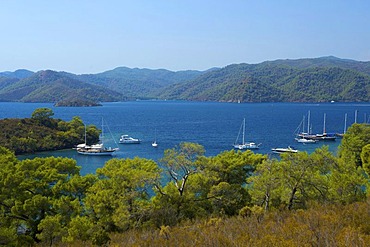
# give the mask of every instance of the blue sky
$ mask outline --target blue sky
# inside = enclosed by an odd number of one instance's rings
[[[0,71],[12,71],[22,68],[34,71],[49,69],[80,74],[101,72],[121,66],[156,69],[163,68],[176,71],[189,69],[204,70],[213,67],[222,67],[235,63],[259,63],[267,60],[308,58],[332,55],[337,57],[370,62],[370,1],[364,0],[320,0],[302,1],[274,0],[223,0],[144,0],[126,1],[66,0],[62,1],[32,0],[0,0]]]

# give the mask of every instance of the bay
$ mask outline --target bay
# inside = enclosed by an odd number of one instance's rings
[[[93,124],[100,128],[102,117],[110,129],[104,128],[105,134],[104,142],[106,146],[118,146],[120,149],[114,158],[129,158],[138,157],[151,159],[158,161],[163,155],[164,150],[174,147],[182,142],[195,142],[204,146],[207,156],[214,156],[225,150],[231,150],[237,136],[242,120],[246,117],[246,140],[262,143],[259,149],[254,152],[271,155],[271,148],[293,146],[302,151],[313,152],[315,148],[326,144],[334,154],[341,140],[305,145],[296,143],[294,139],[294,132],[304,116],[311,111],[312,133],[323,133],[323,115],[326,113],[326,129],[328,133],[344,133],[344,115],[348,113],[347,126],[355,122],[355,111],[357,111],[357,122],[368,122],[370,111],[370,103],[246,103],[238,104],[232,103],[165,101],[133,101],[126,102],[103,103],[102,107],[55,107],[51,104],[39,103],[12,103],[6,102],[0,103],[0,118],[29,118],[34,110],[41,107],[51,108],[55,114],[54,117],[69,121],[75,116],[79,116],[87,124]],[[93,173],[112,157],[99,157],[78,155],[74,150],[60,150],[62,151],[45,152],[29,155],[20,155],[20,159],[55,156],[74,158],[81,167],[81,174]],[[142,143],[133,145],[116,144],[121,134],[127,134],[136,138],[142,139]],[[153,148],[151,144],[155,137],[155,132],[159,148]]]

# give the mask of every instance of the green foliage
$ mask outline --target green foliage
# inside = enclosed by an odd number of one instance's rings
[[[334,156],[325,146],[312,153],[283,154],[279,160],[249,151],[227,151],[212,157],[205,157],[203,146],[193,143],[182,143],[177,147],[165,151],[160,166],[152,160],[139,158],[129,159],[111,159],[93,175],[80,176],[75,160],[64,158],[38,158],[20,161],[6,148],[0,146],[0,244],[8,246],[29,246],[39,242],[43,246],[65,245],[72,246],[110,245],[166,246],[171,245],[232,246],[265,246],[273,243],[280,246],[346,246],[350,245],[365,246],[370,239],[369,215],[370,205],[366,196],[369,185],[367,170],[369,158],[369,144],[363,145],[361,140],[368,135],[367,125],[353,125],[343,139],[348,142],[343,146],[339,157]],[[66,132],[72,128],[84,133],[84,127],[80,118],[75,118],[70,122],[58,122],[55,126]],[[356,164],[359,151],[362,164]],[[347,158],[346,153],[353,156]]]
[[[370,177],[370,144],[367,144],[367,145],[363,147],[361,154],[361,159],[363,168]]]
[[[104,167],[97,170],[97,174],[100,178],[89,190],[86,197],[86,205],[89,213],[88,216],[97,227],[95,233],[98,234],[101,229],[108,232],[127,230],[128,228],[139,227],[147,220],[150,212],[150,200],[149,202],[151,188],[158,182],[159,176],[159,169],[155,161],[143,159],[135,158],[133,159],[112,159],[107,162]]]
[[[38,108],[32,113],[31,118],[39,121],[42,122],[46,120],[48,120],[54,115],[53,111],[49,108]]]
[[[84,125],[82,121],[79,117],[74,117],[69,123],[58,119],[49,118],[54,114],[49,108],[41,108],[35,110],[31,118],[19,119],[6,119],[0,120],[0,145],[1,145],[13,151],[17,154],[60,149],[71,148],[80,143],[84,143]],[[87,127],[87,142],[90,144],[99,142],[99,130],[93,125]]]
[[[246,178],[251,175],[257,165],[267,158],[265,156],[248,151],[244,152],[226,151],[214,157],[205,157],[201,155],[204,153],[203,147],[190,143],[182,143],[178,149],[165,150],[165,157],[161,160],[163,166],[167,169],[171,182],[166,184],[163,188],[157,186],[157,194],[153,199],[156,209],[154,213],[157,216],[152,218],[156,226],[167,225],[173,225],[185,219],[193,219],[210,215],[237,215],[240,209],[250,202],[250,197],[248,192],[245,187]]]
[[[279,208],[283,206],[289,209],[298,208],[306,208],[308,202],[313,200],[325,203],[342,203],[346,204],[358,201],[364,200],[366,191],[363,189],[367,184],[361,168],[357,168],[335,157],[325,148],[318,149],[310,155],[306,153],[290,154],[282,155],[282,160],[268,160],[257,167],[255,175],[247,179],[252,185],[250,191],[254,204],[263,205],[266,211],[271,207]]]
[[[0,210],[2,219],[0,227],[7,227],[11,233],[23,229],[22,236],[27,236],[31,238],[35,241],[44,240],[51,244],[55,240],[60,241],[61,237],[66,234],[66,226],[72,217],[76,216],[81,210],[81,202],[78,194],[73,191],[68,191],[68,188],[73,188],[73,186],[68,185],[72,178],[79,175],[79,168],[74,160],[66,158],[38,158],[31,160],[17,161],[12,153],[6,153],[1,155],[3,161],[0,176],[2,186],[0,188]]]
[[[344,162],[358,166],[362,166],[361,153],[364,146],[370,144],[370,124],[353,124],[347,131],[342,140],[341,144],[339,148],[339,156]]]

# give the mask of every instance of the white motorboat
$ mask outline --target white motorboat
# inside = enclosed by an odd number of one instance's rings
[[[284,153],[295,153],[299,152],[299,151],[290,146],[287,147],[289,148],[276,148],[270,149],[275,153],[279,153],[277,154]]]
[[[119,142],[121,144],[140,144],[141,142],[141,140],[137,138],[130,137],[129,135],[121,135]]]
[[[313,144],[317,143],[317,140],[311,139],[307,139],[303,137],[301,138],[295,138],[295,139],[298,143],[309,144]]]

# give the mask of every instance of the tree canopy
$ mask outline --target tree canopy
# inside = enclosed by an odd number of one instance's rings
[[[141,234],[159,234],[155,240],[161,245],[177,236],[181,238],[175,230],[186,232],[189,239],[197,238],[197,234],[211,235],[223,243],[234,243],[237,239],[229,240],[230,235],[238,235],[237,226],[243,227],[243,236],[237,237],[261,247],[272,240],[282,244],[304,241],[309,245],[320,245],[324,243],[347,244],[349,239],[358,243],[370,239],[368,220],[369,210],[369,157],[368,124],[352,126],[345,135],[339,156],[335,156],[325,147],[317,149],[311,154],[305,153],[283,154],[280,159],[272,159],[267,156],[247,151],[226,151],[211,157],[204,156],[205,150],[201,145],[194,143],[182,143],[177,147],[166,150],[160,162],[142,158],[112,159],[94,173],[82,177],[79,173],[80,169],[72,159],[51,157],[19,161],[12,151],[0,146],[0,244],[12,246],[29,245],[41,242],[44,246],[65,243],[83,245],[90,244],[103,245],[129,233],[134,234],[128,239],[134,239]],[[75,118],[69,123],[61,124],[64,129],[70,125],[80,126],[80,119]],[[216,229],[226,229],[228,225],[227,237],[223,235]],[[193,229],[189,222],[198,227]]]
[[[80,117],[75,117],[69,122],[58,119],[51,118],[54,114],[50,108],[37,108],[32,114],[32,118],[16,119],[4,119],[0,120],[0,145],[5,147],[13,151],[17,154],[38,152],[39,151],[55,150],[75,147],[78,143],[83,143],[85,138],[85,126]],[[91,144],[99,142],[99,131],[94,125],[86,126],[87,143]]]

